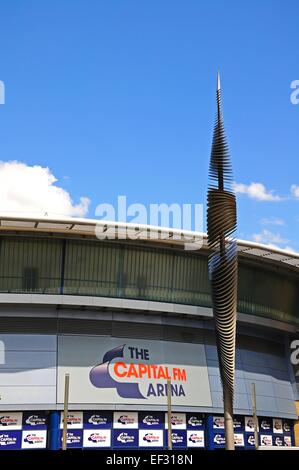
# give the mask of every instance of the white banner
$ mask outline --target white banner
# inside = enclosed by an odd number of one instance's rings
[[[224,429],[224,417],[220,416],[213,416],[213,429]]]
[[[63,335],[58,338],[58,402],[63,404],[64,388],[64,373],[70,373],[70,403],[136,404],[141,405],[165,405],[167,401],[167,380],[171,379],[172,404],[179,406],[212,406],[204,346],[199,344],[176,343],[172,342],[136,340],[121,338],[86,336],[71,336]]]
[[[241,433],[236,433],[238,434],[234,434],[234,442],[236,447],[244,447],[244,435]]]
[[[67,418],[67,429],[83,429],[83,412],[81,411],[73,411],[68,413]],[[61,414],[60,425],[60,429],[63,429],[63,425],[64,417],[63,419],[64,414],[62,410]]]
[[[97,448],[100,447],[110,447],[111,445],[111,430],[100,429],[98,430],[88,429],[83,431],[83,447]]]
[[[254,432],[254,420],[252,416],[246,416],[245,419],[245,431],[248,432]],[[259,427],[257,425],[257,427],[259,431]]]
[[[171,425],[172,429],[186,429],[186,414],[184,413],[172,413],[171,416]],[[168,429],[168,413],[166,413],[165,416],[165,428]]]
[[[198,430],[188,430],[187,433],[187,446],[190,447],[204,447],[204,431]]]
[[[283,430],[282,419],[278,419],[274,418],[273,421],[273,433],[276,434],[283,434]]]
[[[22,412],[7,412],[3,411],[2,413],[0,410],[0,430],[6,431],[11,430],[21,430],[22,428],[22,416],[23,416]]]
[[[156,430],[152,431],[144,430],[139,430],[139,447],[163,447],[163,430]]]
[[[260,438],[261,446],[272,446],[273,444],[273,440],[271,435],[260,435]]]
[[[22,449],[42,449],[46,448],[47,442],[47,432],[46,430],[34,431],[35,432],[28,430],[22,432]]]
[[[115,429],[137,429],[138,427],[138,413],[136,412],[114,412],[113,423],[114,430]]]

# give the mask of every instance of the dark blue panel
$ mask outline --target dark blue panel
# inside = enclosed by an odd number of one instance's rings
[[[22,432],[20,431],[0,431],[0,450],[17,450],[21,448],[21,440]]]
[[[264,417],[260,417],[259,420],[259,430],[260,434],[272,434],[272,418]]]
[[[68,430],[67,435],[67,448],[82,448],[83,444],[83,430],[81,429],[71,429],[73,430]],[[60,448],[62,444],[62,430],[60,430]]]
[[[205,419],[203,415],[199,413],[187,413],[186,418],[187,429],[190,430],[195,429],[199,430],[203,430],[205,426]]]
[[[163,429],[164,427],[164,413],[160,412],[151,412],[145,413],[143,412],[139,412],[138,417],[139,425],[139,429]]]
[[[273,435],[273,445],[276,446],[280,446],[280,447],[284,445],[284,442],[283,435]]]
[[[27,429],[34,430],[42,430],[47,429],[47,416],[45,412],[31,412],[25,411],[27,412],[23,412],[23,417],[22,426],[23,430],[29,430]]]
[[[224,432],[214,432],[213,440],[213,444],[215,449],[220,448],[224,448],[225,446],[225,436]]]
[[[111,429],[112,427],[112,412],[106,411],[108,412],[94,411],[86,411],[83,415],[83,425],[84,429],[91,429],[95,428],[100,429]]]
[[[245,431],[244,418],[244,416],[235,416],[234,419],[234,432],[237,433],[241,433]]]
[[[244,439],[245,447],[248,448],[254,449],[255,447],[255,442],[254,433],[250,433],[246,432],[244,435]]]
[[[138,447],[138,430],[136,429],[128,429],[125,431],[121,429],[114,429],[113,432],[113,447],[116,448],[131,448]]]
[[[172,447],[175,448],[186,448],[187,446],[187,434],[186,430],[173,430],[172,433]],[[166,430],[163,432],[165,433],[164,438],[164,442],[168,443],[168,431]]]
[[[283,433],[287,435],[289,435],[291,433],[292,427],[292,422],[289,420],[283,420]]]

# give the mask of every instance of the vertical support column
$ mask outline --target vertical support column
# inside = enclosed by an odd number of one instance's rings
[[[69,381],[70,377],[68,373],[66,373],[65,376],[65,381],[64,398],[64,402],[63,423],[63,427],[62,446],[62,450],[67,450],[67,422],[68,414],[69,394]]]
[[[172,413],[171,394],[171,381],[169,378],[167,381],[167,407],[168,427],[168,450],[172,450],[172,428],[171,417]]]
[[[226,450],[235,450],[234,437],[233,414],[233,404],[231,394],[227,387],[223,383],[223,389],[224,411],[224,415],[225,437],[225,446]]]
[[[123,246],[122,246],[118,249],[120,250],[119,255],[119,270],[117,274],[117,281],[116,292],[117,297],[121,298],[124,297],[124,292],[125,282],[124,275],[125,277],[124,266],[124,259],[125,251]]]
[[[60,287],[60,295],[63,295],[64,293],[64,282],[65,268],[65,264],[66,246],[66,240],[65,238],[62,242],[62,249],[61,262]]]
[[[294,428],[295,446],[299,446],[299,419],[296,421],[295,422]],[[299,400],[295,402],[295,404],[298,417],[299,415]]]
[[[255,448],[257,450],[259,449],[259,445],[258,426],[257,410],[256,399],[256,390],[255,383],[252,383],[252,393],[253,411],[254,429]]]
[[[49,429],[48,427],[49,437],[49,441],[48,439],[49,445],[49,449],[52,450],[58,450],[60,447],[59,439],[60,431],[60,412],[55,410],[50,412]]]

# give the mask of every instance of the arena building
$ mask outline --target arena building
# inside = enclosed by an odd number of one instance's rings
[[[169,378],[172,384],[172,432],[173,448],[224,448],[222,393],[216,350],[207,260],[208,250],[205,236],[197,233],[158,229],[156,238],[149,238],[150,226],[133,227],[129,224],[97,222],[106,238],[99,240],[95,235],[96,220],[7,217],[0,217],[0,449],[60,448],[65,374],[70,374],[70,392],[68,426],[68,448],[143,448],[160,449],[167,447],[167,402],[166,383]],[[290,343],[299,330],[299,255],[250,242],[238,241],[239,269],[235,411],[235,443],[238,448],[254,448],[252,417],[252,383],[256,384],[260,445],[294,446],[298,414],[298,392],[295,374],[290,359]],[[198,249],[202,237],[204,246]]]

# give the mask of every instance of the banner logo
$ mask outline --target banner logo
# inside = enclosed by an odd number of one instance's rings
[[[98,433],[93,433],[88,437],[88,441],[90,441],[94,443],[98,443],[102,442],[102,443],[107,441],[106,436],[104,436]]]
[[[117,437],[117,441],[118,441],[125,444],[128,443],[133,443],[134,441],[135,440],[133,435],[129,435],[128,433],[124,432],[123,432]]]
[[[92,368],[89,374],[90,381],[96,388],[115,388],[120,398],[146,399],[151,396],[167,396],[167,380],[171,379],[175,382],[182,382],[182,384],[173,383],[171,386],[171,392],[172,396],[186,396],[183,384],[187,381],[186,369],[181,367],[166,366],[162,364],[142,363],[128,363],[125,358],[125,352],[129,356],[129,360],[140,359],[146,361],[150,361],[149,350],[128,346],[125,351],[125,344],[108,351],[104,354],[102,362]],[[147,390],[144,395],[140,390],[139,386],[139,382],[152,381],[147,384]],[[131,378],[139,381],[131,382]],[[119,358],[123,360],[114,361]],[[157,384],[156,380],[162,382]]]
[[[122,424],[123,425],[130,425],[135,423],[134,418],[131,418],[127,415],[123,415],[118,418],[118,422]]]
[[[159,425],[159,419],[154,417],[150,415],[146,416],[143,420],[143,423],[148,425],[149,426],[155,425]]]
[[[36,444],[40,444],[44,442],[44,438],[38,435],[34,434],[29,434],[24,438],[24,442],[26,442],[32,445]]]
[[[33,426],[41,425],[45,425],[46,421],[46,419],[37,415],[30,415],[25,421],[26,424]]]
[[[160,439],[159,436],[152,433],[148,433],[144,435],[143,440],[149,443],[152,443],[159,442]]]
[[[102,417],[98,415],[93,415],[88,419],[88,423],[89,423],[96,426],[96,425],[107,424],[107,419],[106,417]]]
[[[1,416],[0,419],[0,424],[3,426],[8,426],[6,427],[17,425],[18,423],[18,419],[10,416],[5,415],[7,416]]]
[[[218,445],[222,445],[225,444],[225,438],[224,436],[220,434],[216,434],[214,437],[214,443]]]
[[[182,435],[180,435],[176,433],[172,433],[172,437],[171,438],[173,443],[177,444],[182,443],[183,443],[184,440]]]
[[[197,426],[202,426],[202,420],[198,419],[197,417],[191,416],[188,421],[188,424],[194,427]]]
[[[17,441],[17,439],[16,437],[12,437],[7,434],[0,434],[0,446],[3,446],[16,445]]]
[[[192,433],[189,437],[189,441],[195,444],[202,444],[203,442],[203,436],[196,433]]]

